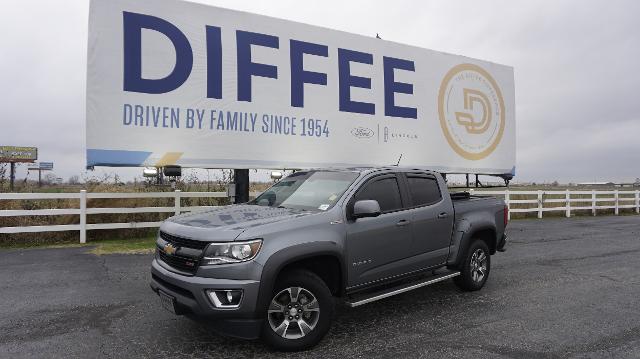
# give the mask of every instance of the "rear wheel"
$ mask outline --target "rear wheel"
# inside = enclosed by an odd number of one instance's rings
[[[460,289],[467,291],[475,291],[481,289],[487,281],[490,270],[490,260],[489,249],[486,243],[482,240],[475,240],[470,245],[465,254],[463,261],[460,266],[460,272],[462,273],[453,280]]]
[[[330,327],[334,311],[333,297],[326,284],[316,274],[303,270],[298,270],[283,275],[276,284],[273,296],[267,308],[267,318],[264,323],[263,338],[266,343],[279,350],[288,351],[304,350],[317,344],[324,336]]]

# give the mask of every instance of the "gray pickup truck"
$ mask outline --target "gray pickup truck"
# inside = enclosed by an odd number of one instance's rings
[[[490,273],[490,255],[503,250],[506,242],[507,208],[502,200],[460,193],[450,194],[443,176],[433,171],[395,167],[376,168],[320,169],[296,172],[278,182],[251,202],[171,217],[160,226],[156,255],[152,263],[151,287],[159,295],[162,305],[170,311],[205,323],[222,334],[249,339],[260,338],[278,350],[302,350],[317,344],[330,328],[336,299],[354,307],[451,278],[463,290],[472,291],[482,288]]]

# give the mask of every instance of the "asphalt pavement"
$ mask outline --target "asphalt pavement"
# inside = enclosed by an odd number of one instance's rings
[[[507,251],[493,256],[490,278],[481,292],[463,293],[448,281],[352,309],[339,305],[331,332],[315,349],[299,353],[276,353],[258,341],[245,341],[222,337],[183,317],[174,316],[163,310],[148,284],[151,255],[92,255],[86,248],[0,250],[0,358],[169,358],[184,357],[239,358],[251,357],[304,358],[423,358],[640,358],[640,216],[603,217],[512,221],[508,231],[510,238]]]

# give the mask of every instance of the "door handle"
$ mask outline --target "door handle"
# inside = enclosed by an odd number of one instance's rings
[[[405,219],[398,221],[396,224],[396,226],[401,227],[411,224],[410,223],[408,220],[403,220]]]
[[[444,219],[448,217],[448,213],[444,212],[443,212],[439,214],[438,214],[437,218],[440,219]]]

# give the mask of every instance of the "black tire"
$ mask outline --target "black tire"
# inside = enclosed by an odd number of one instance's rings
[[[478,239],[472,242],[467,249],[463,257],[462,261],[458,267],[461,273],[460,275],[454,278],[455,284],[461,289],[465,291],[476,291],[482,288],[486,282],[489,276],[491,263],[489,249],[485,241]],[[480,255],[480,253],[483,253],[486,259],[485,265],[478,265],[478,261],[477,259]],[[480,278],[479,273],[482,271],[479,269],[484,269],[484,275]],[[474,266],[474,254],[475,256],[476,263]]]
[[[281,275],[278,280],[273,291],[272,298],[264,309],[267,313],[262,332],[262,340],[275,349],[283,351],[296,351],[308,349],[316,345],[326,334],[330,328],[334,313],[334,302],[333,297],[329,289],[322,279],[313,273],[305,270],[296,270]],[[300,308],[299,319],[292,317],[290,306]],[[281,306],[283,313],[278,312],[279,304],[286,303],[288,298],[290,305]],[[292,300],[294,288],[299,288],[296,295],[297,301]],[[284,332],[279,333],[275,331],[285,326]],[[313,303],[312,296],[317,302],[317,311]],[[293,318],[291,321],[287,322],[287,318]],[[302,334],[302,337],[293,337]],[[304,333],[303,327],[308,331]],[[309,329],[313,323],[313,328]]]

